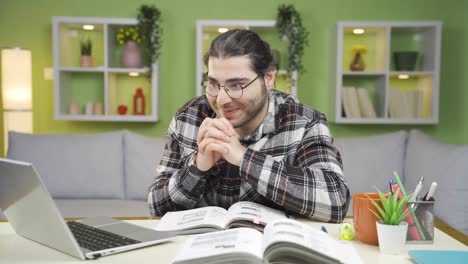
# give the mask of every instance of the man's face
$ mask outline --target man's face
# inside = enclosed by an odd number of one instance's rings
[[[242,97],[233,99],[229,96],[224,89],[225,83],[240,83],[243,87],[258,76],[250,67],[250,59],[246,56],[237,56],[239,57],[221,58],[210,57],[208,61],[208,81],[222,85],[217,97],[206,95],[211,106],[218,116],[224,117],[237,129],[241,131],[244,130],[251,132],[250,130],[255,129],[261,124],[268,108],[268,89],[263,78],[260,77],[243,90]]]

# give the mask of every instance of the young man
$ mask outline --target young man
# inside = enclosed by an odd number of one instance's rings
[[[208,69],[207,80],[203,83],[206,94],[192,99],[177,112],[168,128],[168,141],[154,181],[149,190],[148,201],[152,215],[160,216],[169,211],[182,210],[211,205],[227,207],[240,200],[252,201],[288,212],[327,222],[341,222],[346,214],[350,195],[343,174],[340,154],[332,144],[333,140],[323,114],[298,102],[295,98],[283,93],[273,90],[276,72],[268,43],[262,41],[256,33],[246,30],[231,30],[217,37],[213,42],[204,59]]]

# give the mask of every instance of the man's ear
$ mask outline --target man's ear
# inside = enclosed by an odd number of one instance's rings
[[[274,88],[273,85],[274,87],[276,73],[276,69],[273,69],[265,73],[264,78],[265,84],[267,89],[269,90]]]

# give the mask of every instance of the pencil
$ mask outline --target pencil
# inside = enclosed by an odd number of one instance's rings
[[[417,218],[414,212],[413,208],[409,207],[409,210],[414,221],[418,230],[418,231],[422,238],[422,240],[426,240],[426,239],[425,235]],[[396,171],[394,171],[394,175],[397,182],[400,188],[401,193],[405,196],[407,196],[407,194],[401,181]]]

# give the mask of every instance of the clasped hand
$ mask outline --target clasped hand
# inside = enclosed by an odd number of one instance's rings
[[[209,170],[221,157],[233,165],[240,166],[244,154],[247,149],[240,144],[239,137],[232,125],[225,117],[216,119],[206,118],[202,123],[199,130],[197,139],[198,147],[198,152],[196,158],[196,164],[197,168],[203,171]]]

